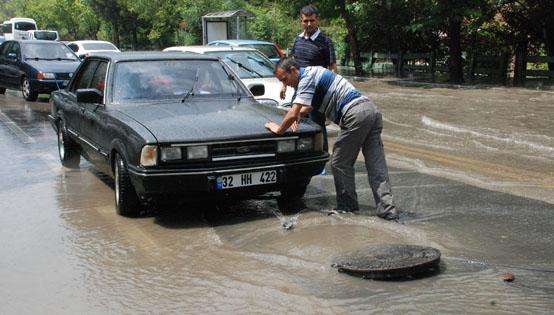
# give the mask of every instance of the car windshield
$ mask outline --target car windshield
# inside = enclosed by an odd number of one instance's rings
[[[257,78],[262,77],[274,77],[274,64],[263,55],[256,51],[215,51],[211,52],[207,52],[207,54],[221,57],[223,61],[227,64],[238,74],[241,79]]]
[[[70,60],[74,61],[78,60],[73,51],[63,44],[55,42],[51,43],[39,43],[25,42],[23,52],[25,58],[29,59],[33,59],[60,60]]]
[[[15,24],[15,28],[16,30],[23,31],[36,30],[36,27],[34,23],[24,22],[16,22]]]
[[[82,45],[85,50],[117,50],[117,49],[113,44],[109,43],[83,43]]]
[[[269,58],[281,58],[281,57],[275,46],[267,44],[244,44],[246,45],[241,45],[243,46],[257,49]]]
[[[34,36],[36,39],[43,40],[56,40],[58,37],[55,31],[36,31],[34,32]]]
[[[189,96],[212,97],[225,97],[248,94],[236,81],[230,79],[229,75],[220,62],[213,60],[154,60],[150,61],[131,61],[119,62],[116,66],[113,83],[113,103],[119,103],[128,100],[141,101],[181,99],[184,103]]]

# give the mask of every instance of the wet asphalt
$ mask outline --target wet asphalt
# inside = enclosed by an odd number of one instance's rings
[[[0,96],[0,210],[0,314],[51,314],[219,313],[424,314],[432,313],[519,314],[551,314],[554,307],[554,208],[552,174],[554,167],[554,134],[544,121],[553,116],[554,94],[548,91],[500,88],[479,90],[397,85],[381,80],[356,81],[356,85],[375,101],[385,116],[384,141],[393,189],[401,217],[398,223],[375,218],[374,204],[361,159],[356,164],[356,176],[361,209],[360,213],[331,213],[335,196],[331,172],[313,178],[303,199],[287,201],[270,194],[249,200],[223,200],[210,204],[175,201],[174,207],[152,210],[143,217],[132,219],[115,214],[113,180],[82,159],[80,169],[64,169],[58,160],[55,134],[48,121],[48,99],[25,103],[16,91]],[[344,253],[375,244],[405,244],[431,246],[442,252],[440,273],[427,277],[397,281],[364,280],[336,272],[331,263]],[[482,111],[502,113],[513,103],[514,108],[525,108],[529,116],[518,120],[512,115],[483,117]],[[511,283],[503,280],[508,272],[515,277]]]

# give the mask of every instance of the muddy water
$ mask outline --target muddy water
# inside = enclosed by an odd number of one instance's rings
[[[511,193],[554,203],[554,132],[551,125],[554,120],[554,91],[511,88],[485,87],[456,89],[441,87],[432,88],[428,85],[391,87],[391,82],[381,80],[368,80],[356,83],[385,113],[385,138],[390,144],[388,157],[394,165],[460,180],[487,188]]]
[[[270,196],[239,202],[223,201],[210,205],[188,203],[152,212],[144,218],[130,219],[116,216],[113,204],[113,180],[82,160],[80,169],[70,170],[61,167],[57,159],[55,136],[46,120],[47,103],[24,103],[11,94],[0,97],[0,109],[4,117],[0,126],[0,142],[7,150],[0,151],[0,210],[0,313],[7,314],[205,313],[321,313],[402,314],[409,313],[548,314],[553,309],[554,281],[552,224],[554,217],[554,206],[550,203],[482,187],[409,167],[416,154],[434,161],[436,155],[418,142],[419,138],[404,130],[405,141],[391,142],[403,134],[386,125],[387,144],[396,144],[390,164],[405,160],[407,167],[391,167],[391,176],[399,207],[403,210],[401,224],[386,222],[375,217],[373,203],[361,163],[356,163],[358,188],[362,211],[358,214],[327,214],[334,205],[334,190],[331,175],[313,178],[304,200],[284,202]],[[332,261],[343,252],[373,244],[400,243],[434,246],[443,252],[441,273],[433,277],[401,282],[368,281],[337,273],[331,266]],[[380,102],[387,121],[410,123],[410,114]],[[406,88],[384,85],[376,95],[384,95],[386,88],[403,94]],[[517,279],[511,284],[502,281],[505,272],[512,272]],[[452,148],[445,153],[461,158],[465,150]],[[471,179],[474,164],[459,166]],[[446,123],[453,123],[427,113],[427,117]],[[445,96],[459,92],[447,90],[436,93]],[[405,145],[412,136],[414,146]]]

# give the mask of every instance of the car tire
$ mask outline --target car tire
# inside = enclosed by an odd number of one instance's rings
[[[70,168],[78,168],[80,161],[80,153],[77,147],[77,144],[71,140],[68,134],[67,129],[62,120],[58,125],[58,151],[60,160],[63,166]]]
[[[27,77],[23,77],[21,84],[21,89],[23,96],[23,98],[27,101],[34,101],[38,98],[38,94],[37,92],[32,90],[31,87],[29,79]]]
[[[5,94],[6,90],[5,88],[0,88],[0,94]]]
[[[305,193],[310,180],[308,179],[307,181],[303,181],[298,183],[292,183],[284,187],[280,190],[282,199],[283,198],[301,198]]]
[[[116,154],[115,159],[114,171],[115,191],[115,198],[116,210],[119,215],[130,217],[137,217],[140,213],[140,203],[138,197],[130,179],[126,163],[120,154]]]

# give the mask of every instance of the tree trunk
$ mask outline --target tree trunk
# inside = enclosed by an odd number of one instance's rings
[[[525,39],[520,39],[517,44],[515,57],[514,78],[514,85],[519,86],[524,86],[526,77],[527,59],[527,55],[528,41]]]
[[[345,2],[347,1],[341,0],[343,1],[338,1],[340,13],[340,15],[346,23],[347,29],[347,36],[350,46],[354,63],[355,71],[355,75],[362,75],[362,67],[359,48],[355,26],[350,15],[349,14],[346,9]]]
[[[548,56],[554,56],[554,26],[550,25],[545,26],[544,33],[544,37],[545,49]],[[554,71],[554,63],[550,62],[549,64],[548,62],[549,71]]]
[[[451,18],[449,21],[448,28],[450,60],[449,65],[449,82],[457,84],[463,83],[463,64],[462,60],[461,39],[461,19],[455,18]]]
[[[115,46],[119,48],[120,44],[119,39],[119,22],[117,17],[114,17],[111,22],[112,26],[112,42]]]

